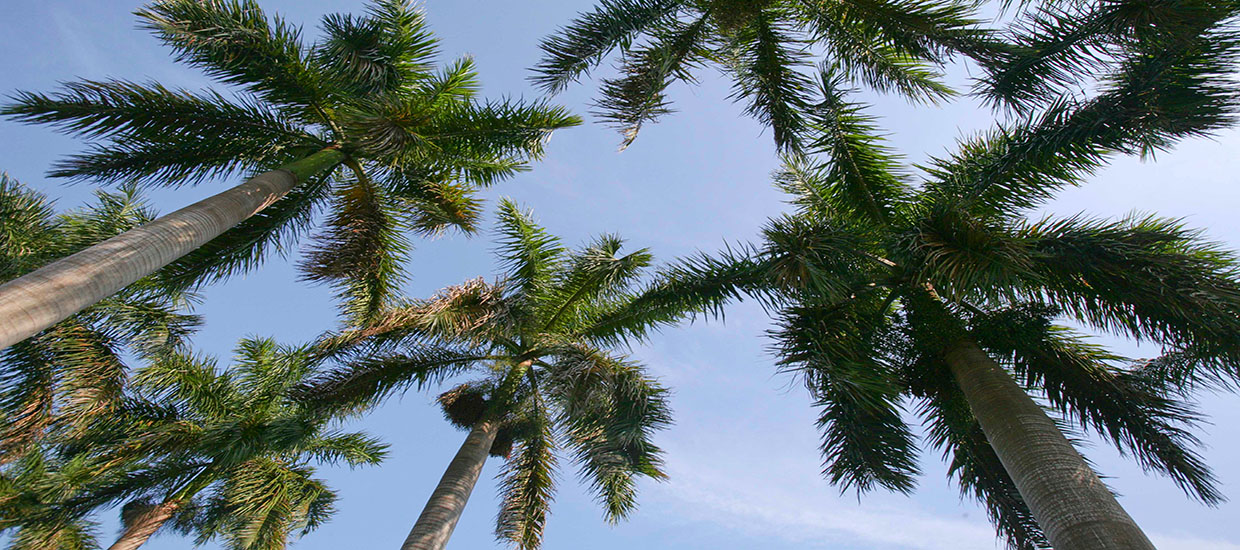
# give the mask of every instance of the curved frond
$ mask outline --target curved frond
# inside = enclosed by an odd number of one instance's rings
[[[540,46],[544,55],[535,68],[536,75],[531,78],[535,83],[550,93],[557,93],[598,65],[608,53],[617,48],[627,47],[638,34],[657,22],[670,19],[687,3],[683,0],[602,0],[594,11],[580,15],[577,19],[559,30],[556,35],[544,39]]]
[[[146,27],[176,52],[178,60],[203,69],[210,75],[226,83],[242,86],[271,102],[295,107],[297,114],[309,119],[307,115],[320,108],[326,98],[325,79],[308,61],[309,56],[300,40],[300,30],[277,17],[269,19],[255,0],[159,0],[136,12]]]

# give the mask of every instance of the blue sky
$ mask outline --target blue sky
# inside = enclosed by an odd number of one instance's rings
[[[658,438],[668,453],[669,482],[642,484],[641,509],[626,523],[610,527],[566,464],[544,546],[547,550],[711,547],[718,549],[1001,549],[982,511],[947,482],[938,452],[930,450],[921,458],[925,473],[915,496],[841,494],[821,479],[814,414],[802,389],[789,377],[775,373],[763,334],[769,322],[751,302],[730,308],[726,319],[666,330],[633,352],[673,388],[677,424]],[[678,112],[645,129],[633,147],[617,154],[618,134],[595,123],[555,134],[547,158],[531,172],[488,191],[488,197],[509,196],[533,209],[544,225],[573,245],[601,232],[617,232],[663,260],[748,239],[784,205],[767,177],[777,164],[769,134],[726,99],[728,83],[708,75],[702,86],[671,91]],[[0,92],[50,90],[59,82],[82,78],[121,78],[195,89],[213,85],[198,73],[173,63],[167,51],[137,27],[131,13],[140,3],[115,0],[6,0],[0,8]],[[323,474],[342,495],[336,520],[295,544],[300,549],[398,547],[464,434],[450,428],[432,404],[433,394],[410,393],[357,423],[392,443],[392,456],[384,466],[362,470],[324,469]],[[1122,158],[1084,187],[1064,192],[1046,212],[1121,216],[1134,211],[1181,217],[1230,249],[1240,248],[1238,132],[1185,144],[1151,163]],[[590,0],[520,2],[427,0],[432,27],[444,42],[444,60],[470,54],[479,64],[486,96],[539,96],[525,81],[541,38],[591,4]],[[307,339],[336,323],[329,290],[297,282],[292,262],[275,259],[258,272],[209,288],[200,308],[208,324],[195,340],[202,350],[227,358],[237,338],[269,334],[289,343]],[[1148,475],[1100,442],[1085,449],[1131,513],[1164,550],[1240,550],[1240,503],[1208,509],[1185,497],[1169,480]],[[965,101],[939,108],[909,106],[899,99],[865,96],[890,132],[893,145],[915,162],[951,149],[955,139],[991,125],[993,117]],[[62,209],[82,205],[92,189],[46,179],[43,174],[52,161],[81,148],[81,143],[44,129],[0,121],[0,169],[58,199]],[[496,273],[486,234],[470,240],[451,236],[417,243],[406,293],[422,297],[445,285]],[[1240,500],[1240,398],[1232,395],[1202,395],[1202,408],[1212,422],[1199,431],[1225,493]],[[449,547],[502,548],[490,535],[497,507],[491,462]],[[361,11],[355,0],[266,0],[263,7],[304,25],[310,38],[321,13]],[[236,183],[234,179],[152,195],[164,213]],[[585,115],[593,85],[573,87],[556,100]],[[167,534],[148,543],[151,549],[189,549],[188,542]],[[1120,353],[1147,357],[1156,351],[1114,341]],[[105,545],[115,534],[115,520],[103,517]],[[954,72],[963,85],[967,68]]]

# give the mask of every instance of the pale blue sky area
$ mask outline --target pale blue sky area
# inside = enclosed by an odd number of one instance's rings
[[[947,482],[936,450],[922,456],[925,474],[915,496],[841,494],[821,479],[814,411],[801,387],[788,376],[776,374],[763,335],[769,324],[759,309],[747,302],[729,309],[726,322],[704,322],[665,331],[633,351],[673,389],[677,424],[658,438],[668,454],[669,482],[642,484],[641,509],[626,523],[610,527],[566,464],[547,532],[545,549],[924,549],[983,550],[1001,547],[982,511]],[[595,123],[555,134],[547,158],[529,173],[488,191],[488,197],[509,196],[532,208],[545,226],[574,245],[599,232],[619,232],[633,245],[649,247],[662,260],[753,238],[767,217],[782,211],[781,197],[768,182],[777,162],[769,135],[727,100],[728,83],[708,74],[701,87],[672,89],[677,113],[645,129],[632,148],[617,154],[618,134]],[[173,63],[167,51],[135,25],[133,0],[5,0],[0,6],[0,92],[52,90],[58,81],[121,78],[196,89],[210,85],[199,73]],[[464,435],[450,428],[432,404],[433,394],[410,393],[358,423],[392,443],[392,456],[384,466],[362,470],[324,469],[323,474],[342,495],[336,520],[295,544],[302,549],[397,548]],[[1238,132],[1183,145],[1152,163],[1123,158],[1084,188],[1066,191],[1047,211],[1117,217],[1136,210],[1183,218],[1232,249],[1240,248]],[[592,1],[429,0],[426,5],[433,28],[444,41],[445,59],[472,54],[480,68],[486,96],[538,96],[525,79],[538,56],[537,42]],[[201,308],[208,324],[195,341],[202,350],[227,357],[236,339],[248,335],[270,335],[291,343],[307,339],[336,323],[329,291],[297,282],[291,263],[275,259],[258,272],[207,289]],[[1086,450],[1138,522],[1166,550],[1240,550],[1240,505],[1231,502],[1212,510],[1186,498],[1169,480],[1149,476],[1105,446],[1096,443]],[[964,101],[944,108],[912,107],[896,99],[869,97],[896,147],[915,161],[949,150],[957,137],[991,125],[992,116]],[[60,200],[60,208],[79,206],[89,195],[88,185],[69,186],[42,176],[50,163],[82,145],[47,129],[0,121],[0,169]],[[440,287],[495,272],[487,237],[468,240],[455,235],[416,244],[407,294],[424,297]],[[1213,422],[1199,431],[1226,494],[1240,500],[1240,397],[1205,395],[1202,406]],[[497,506],[493,459],[449,547],[457,549],[502,548],[491,536]],[[265,0],[263,6],[305,26],[309,38],[322,12],[360,12],[356,0]],[[165,213],[238,182],[231,179],[153,195]],[[584,115],[594,85],[575,86],[556,100]],[[167,534],[148,543],[152,550],[189,548],[191,543]],[[1139,357],[1155,354],[1121,342],[1119,350]],[[115,518],[105,517],[105,545],[115,533]]]

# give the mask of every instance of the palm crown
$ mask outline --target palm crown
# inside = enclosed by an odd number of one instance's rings
[[[185,287],[255,267],[270,250],[284,250],[311,226],[316,209],[329,205],[325,228],[311,248],[304,265],[307,279],[332,283],[351,300],[353,315],[378,312],[401,279],[408,232],[434,232],[453,227],[472,232],[480,207],[471,190],[509,177],[543,152],[542,144],[552,130],[579,123],[575,117],[545,103],[510,100],[480,102],[474,65],[467,57],[436,71],[437,42],[426,27],[424,16],[405,0],[376,0],[365,16],[327,15],[322,22],[325,38],[307,47],[299,30],[277,17],[268,18],[253,0],[161,0],[137,12],[143,21],[182,61],[239,90],[236,94],[195,93],[124,81],[77,81],[58,94],[21,93],[2,112],[19,120],[57,125],[66,131],[102,141],[54,167],[53,175],[75,179],[140,182],[174,187],[240,171],[259,173],[312,157],[323,161],[294,174],[303,182],[274,204],[166,268],[166,278]]]
[[[1052,407],[1080,427],[1097,432],[1208,504],[1221,499],[1208,468],[1190,448],[1196,440],[1185,428],[1195,415],[1167,394],[1185,382],[1233,381],[1240,373],[1240,277],[1235,260],[1174,221],[1135,217],[1115,222],[1076,217],[1028,222],[1021,215],[1044,202],[1055,189],[1078,183],[1115,152],[1149,152],[1229,124],[1235,98],[1228,84],[1216,79],[1186,78],[1185,66],[1208,72],[1211,63],[1199,63],[1200,50],[1171,51],[1125,66],[1093,100],[1057,103],[1042,113],[964,144],[952,157],[931,161],[920,188],[878,136],[870,118],[846,99],[841,78],[825,72],[820,81],[821,102],[808,114],[818,135],[812,146],[830,160],[792,159],[777,181],[792,194],[799,212],[770,222],[763,245],[732,250],[721,257],[700,256],[671,269],[629,309],[631,318],[658,321],[676,309],[714,310],[742,293],[758,296],[779,312],[775,347],[783,367],[801,375],[820,407],[826,475],[846,488],[911,490],[916,467],[916,439],[900,414],[904,399],[917,403],[930,428],[930,442],[951,456],[951,471],[965,491],[979,497],[1008,541],[1020,548],[1045,544],[1043,529],[994,448],[997,434],[982,429],[977,401],[967,400],[961,373],[948,360],[957,345],[975,346],[1002,362],[1026,390],[1041,394]],[[1167,355],[1137,368],[1121,368],[1122,359],[1052,322],[1060,314],[1097,329],[1160,344]]]
[[[500,204],[501,255],[508,270],[495,284],[476,280],[388,312],[372,325],[330,336],[322,344],[346,364],[302,392],[304,398],[324,406],[351,407],[372,404],[400,389],[430,385],[465,372],[481,372],[482,378],[459,385],[441,397],[447,416],[457,425],[475,428],[484,421],[498,427],[490,450],[508,459],[502,476],[503,498],[496,534],[521,548],[538,548],[552,494],[557,451],[563,441],[612,521],[626,515],[635,505],[636,476],[662,478],[660,452],[649,437],[670,421],[663,388],[646,376],[641,366],[605,346],[615,341],[611,314],[633,299],[629,289],[652,259],[644,249],[618,256],[622,241],[607,235],[572,253],[509,201]]]
[[[879,91],[896,92],[915,100],[935,101],[954,94],[940,79],[939,69],[952,54],[963,54],[987,61],[1004,51],[973,18],[973,2],[926,0],[877,0],[838,2],[807,0],[602,0],[594,11],[584,14],[541,44],[545,56],[536,68],[535,82],[556,93],[603,62],[613,50],[621,50],[620,77],[603,80],[598,105],[602,116],[623,130],[627,147],[643,124],[669,112],[665,91],[675,81],[695,82],[695,71],[709,63],[721,66],[733,78],[733,98],[746,101],[746,112],[772,127],[775,142],[781,149],[796,150],[807,125],[802,111],[811,102],[812,82],[805,69],[818,52],[842,73]]]
[[[131,383],[132,391],[124,405],[80,435],[63,442],[60,453],[76,460],[107,460],[112,468],[82,488],[62,509],[83,512],[117,501],[127,501],[121,513],[126,530],[116,547],[135,548],[163,526],[197,534],[198,544],[221,536],[231,549],[283,549],[292,533],[311,531],[331,515],[336,494],[320,480],[314,478],[313,463],[377,464],[386,454],[385,446],[361,432],[342,432],[333,427],[334,418],[288,398],[289,389],[310,379],[320,358],[308,347],[281,346],[269,339],[247,339],[239,343],[235,363],[225,372],[211,358],[181,353],[168,355],[140,370]]]

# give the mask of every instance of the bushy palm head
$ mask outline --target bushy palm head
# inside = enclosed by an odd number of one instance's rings
[[[621,255],[622,241],[614,236],[602,236],[580,250],[570,252],[514,204],[505,200],[500,206],[500,254],[507,271],[495,284],[477,280],[446,289],[430,299],[412,301],[377,318],[376,323],[325,337],[320,348],[343,361],[341,368],[300,391],[304,399],[319,406],[349,409],[374,405],[395,392],[429,386],[466,373],[483,374],[440,396],[447,415],[456,425],[470,426],[482,419],[502,423],[492,452],[507,457],[501,480],[503,497],[496,535],[520,548],[538,548],[553,492],[559,452],[567,450],[611,520],[619,520],[635,507],[637,476],[662,479],[660,451],[650,440],[653,432],[671,422],[663,388],[645,374],[643,367],[608,347],[617,342],[608,326],[619,321],[612,315],[634,299],[630,289],[652,259],[645,249]]]
[[[64,453],[74,456],[110,457],[117,464],[127,464],[125,476],[92,483],[83,500],[96,506],[123,500],[122,520],[127,523],[151,507],[174,500],[180,507],[168,527],[196,536],[200,544],[219,537],[229,549],[283,549],[292,535],[305,533],[321,525],[334,510],[335,492],[314,476],[313,463],[377,464],[386,453],[384,445],[362,433],[337,431],[332,418],[289,399],[288,391],[312,375],[317,361],[307,348],[281,346],[268,339],[242,340],[233,367],[223,371],[209,358],[185,354],[171,355],[142,369],[134,378],[135,395],[106,421],[96,422],[91,430],[67,443]]]
[[[402,278],[401,258],[408,249],[407,233],[432,233],[450,228],[472,231],[481,207],[472,190],[510,177],[543,153],[543,144],[550,131],[579,123],[558,106],[514,100],[482,101],[477,96],[478,82],[472,61],[465,57],[436,70],[437,42],[428,29],[423,15],[406,0],[374,0],[365,16],[326,15],[322,40],[307,46],[298,28],[277,17],[267,17],[254,0],[160,0],[137,12],[142,22],[182,61],[233,87],[235,94],[197,93],[126,81],[85,81],[70,83],[58,94],[19,93],[1,112],[21,121],[50,124],[93,141],[90,149],[56,165],[51,174],[77,180],[128,181],[167,186],[196,184],[213,177],[271,170],[326,148],[338,148],[346,157],[338,167],[313,175],[276,203],[165,269],[165,278],[187,287],[251,269],[272,251],[286,252],[310,228],[316,212],[326,207],[326,226],[316,238],[304,265],[307,279],[333,284],[350,300],[352,315],[364,316],[380,310]]]
[[[558,92],[602,63],[613,51],[620,50],[619,77],[603,79],[598,107],[602,117],[622,129],[625,146],[632,142],[641,126],[671,111],[665,93],[675,81],[696,83],[696,72],[707,65],[718,65],[733,79],[733,97],[746,103],[747,112],[772,128],[775,143],[783,150],[798,150],[808,127],[803,112],[812,97],[812,83],[806,70],[815,58],[875,90],[898,93],[916,101],[936,101],[954,94],[941,80],[940,68],[956,53],[989,60],[1004,51],[974,19],[974,3],[951,0],[870,0],[846,2],[807,0],[601,0],[594,11],[583,14],[542,43],[544,58],[536,68],[535,81],[548,91]]]
[[[95,416],[105,413],[122,397],[127,371],[124,356],[133,355],[149,359],[182,348],[189,333],[200,323],[197,317],[179,312],[193,296],[171,287],[160,277],[148,277],[86,310],[0,353],[0,464],[15,460],[24,450],[51,431],[62,433],[86,427]],[[0,282],[17,278],[39,267],[152,220],[156,215],[132,187],[117,193],[97,192],[95,205],[56,215],[50,200],[6,175],[0,175]]]
[[[929,443],[944,452],[963,491],[978,498],[1014,548],[1045,546],[1041,531],[979,427],[942,357],[948,345],[972,339],[1071,424],[1097,433],[1149,469],[1169,476],[1188,493],[1209,504],[1222,499],[1208,467],[1194,451],[1193,411],[1170,396],[1187,384],[1240,381],[1240,276],[1235,259],[1175,221],[1141,216],[1110,222],[1080,216],[1027,221],[1023,215],[1045,202],[1056,189],[1079,183],[1117,152],[1149,152],[1230,123],[1235,96],[1226,83],[1185,86],[1175,61],[1184,52],[1169,52],[1139,70],[1113,75],[1110,85],[1089,101],[1059,103],[1036,115],[962,144],[957,154],[929,162],[919,183],[883,143],[869,116],[847,100],[842,79],[825,73],[819,82],[823,100],[808,114],[818,134],[813,149],[826,159],[792,158],[777,180],[790,193],[798,211],[769,223],[761,244],[688,260],[669,270],[631,309],[631,317],[655,319],[690,306],[709,312],[742,293],[759,296],[778,314],[773,347],[783,368],[801,377],[819,407],[827,478],[844,488],[912,491],[917,470],[917,440],[901,412],[911,402],[929,427]],[[1162,345],[1165,358],[1132,364],[1055,322],[1064,316],[1086,327]],[[1161,63],[1165,78],[1148,78]]]

